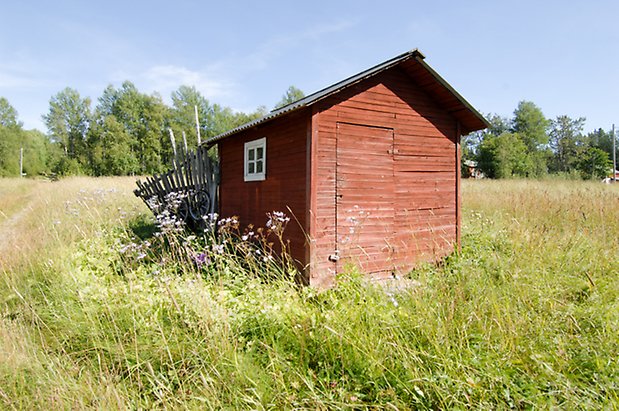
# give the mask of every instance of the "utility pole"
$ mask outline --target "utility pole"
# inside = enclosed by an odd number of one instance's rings
[[[200,127],[198,113],[198,109],[197,105],[194,105],[195,114],[196,126],[197,138],[198,148],[201,144]]]
[[[19,162],[20,168],[20,178],[24,176],[23,171],[23,145],[20,149],[20,158]]]
[[[612,128],[613,149],[613,167],[612,174],[613,172],[612,180],[615,184],[616,182],[616,172],[617,168],[616,157],[616,139],[615,130],[615,126],[613,123]]]

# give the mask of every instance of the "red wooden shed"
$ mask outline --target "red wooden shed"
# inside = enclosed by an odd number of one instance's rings
[[[291,245],[291,254],[303,270],[307,283],[321,287],[329,286],[337,273],[350,263],[357,264],[363,272],[380,277],[408,271],[419,262],[437,260],[452,252],[460,240],[460,136],[487,127],[486,120],[425,62],[422,52],[413,50],[389,60],[248,123],[208,140],[207,145],[217,144],[220,158],[220,217],[239,215],[241,224],[264,225],[267,212],[282,211],[293,215],[286,233]]]

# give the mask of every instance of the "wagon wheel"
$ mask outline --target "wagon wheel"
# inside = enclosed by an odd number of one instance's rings
[[[210,210],[210,206],[211,202],[210,197],[208,192],[204,190],[199,190],[193,195],[190,212],[191,216],[194,221],[201,221],[202,217],[208,214]]]
[[[178,207],[177,212],[180,221],[184,221],[186,222],[190,214],[190,211],[191,207],[189,203],[188,197],[184,197],[181,201]]]

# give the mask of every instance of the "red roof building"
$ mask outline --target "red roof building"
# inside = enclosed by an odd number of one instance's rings
[[[223,217],[237,215],[242,224],[263,225],[267,212],[283,211],[292,218],[286,232],[292,255],[304,274],[305,283],[327,288],[347,264],[354,264],[370,275],[381,277],[406,272],[420,262],[437,260],[451,253],[460,241],[460,136],[487,127],[486,120],[425,62],[423,54],[414,50],[391,59],[255,120],[211,139],[206,144],[217,145],[220,158],[219,214]]]

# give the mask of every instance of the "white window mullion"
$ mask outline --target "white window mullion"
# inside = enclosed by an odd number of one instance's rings
[[[244,148],[244,181],[262,181],[266,179],[266,137],[245,143]]]

